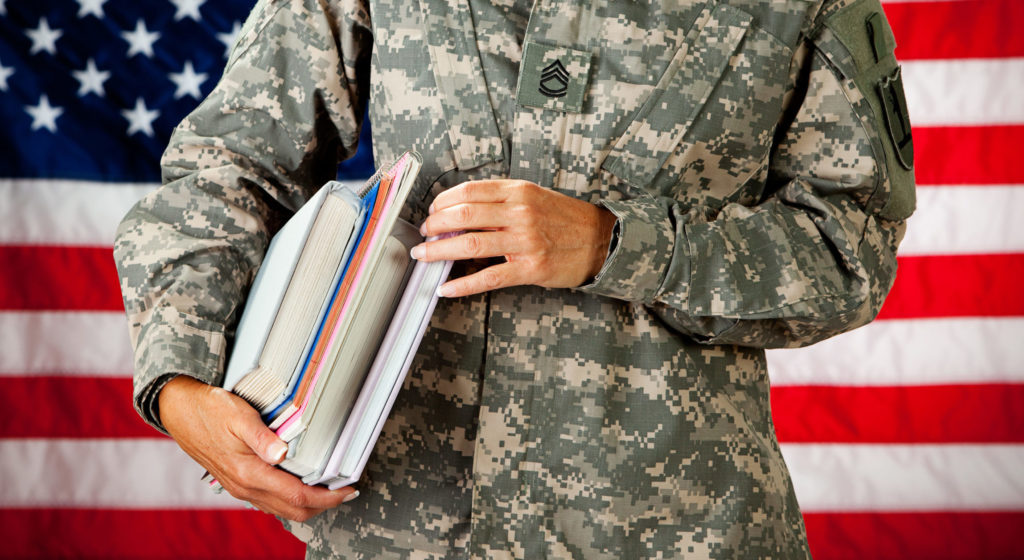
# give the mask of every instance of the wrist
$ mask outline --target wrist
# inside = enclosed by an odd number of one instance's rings
[[[584,284],[596,277],[603,267],[608,257],[617,218],[614,214],[605,208],[600,206],[595,206],[597,214],[595,233],[587,279]]]
[[[196,379],[186,375],[178,374],[164,385],[157,396],[157,413],[160,422],[170,434],[174,428],[178,414],[183,410],[184,405],[194,402],[199,393],[210,386]]]

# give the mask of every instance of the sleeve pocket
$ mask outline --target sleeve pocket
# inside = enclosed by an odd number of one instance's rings
[[[881,154],[884,158],[888,187],[876,190],[875,198],[881,207],[877,214],[889,220],[904,220],[912,214],[916,206],[913,167],[913,141],[900,68],[894,55],[895,40],[878,0],[859,0],[829,16],[825,24],[839,42],[849,53],[838,54],[825,47],[822,52],[844,76],[854,82],[870,108],[870,115],[865,115],[876,130]]]

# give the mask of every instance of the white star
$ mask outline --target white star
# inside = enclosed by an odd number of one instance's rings
[[[206,0],[170,0],[172,4],[174,4],[177,9],[174,17],[175,21],[190,17],[196,21],[200,21],[201,17],[199,9]]]
[[[139,19],[135,30],[130,32],[123,31],[122,36],[129,44],[129,48],[127,56],[131,57],[136,54],[144,54],[149,57],[153,57],[153,43],[160,38],[160,34],[156,32],[149,32],[143,20]]]
[[[141,132],[147,136],[154,136],[152,124],[155,119],[159,117],[159,110],[148,111],[143,100],[140,96],[136,102],[135,108],[131,110],[122,110],[122,115],[129,121],[129,125],[127,133],[129,136],[137,132]]]
[[[79,10],[77,16],[80,18],[90,14],[94,15],[98,18],[102,19],[104,16],[102,5],[109,0],[77,0],[79,6]]]
[[[8,88],[8,84],[7,80],[14,72],[13,67],[4,67],[0,62],[0,91],[6,91]]]
[[[32,116],[33,120],[31,126],[31,130],[37,130],[41,128],[45,128],[51,132],[57,133],[56,119],[65,111],[61,108],[51,106],[45,94],[41,96],[38,106],[26,106],[26,111]]]
[[[236,42],[241,30],[241,24],[236,20],[231,31],[223,33],[216,33],[217,37],[225,46],[225,51],[224,56],[227,57]]]
[[[200,86],[207,78],[207,73],[195,73],[193,66],[191,61],[186,61],[182,73],[170,73],[170,78],[177,86],[174,96],[176,99],[189,95],[198,100],[201,96]]]
[[[40,20],[39,27],[33,30],[26,31],[33,44],[30,49],[30,54],[34,54],[40,51],[45,51],[51,54],[56,54],[56,42],[62,35],[64,31],[58,30],[52,30],[49,26],[47,19],[45,17]]]
[[[110,76],[110,71],[99,71],[96,66],[94,60],[90,58],[87,63],[86,69],[82,71],[73,71],[72,73],[76,79],[80,82],[80,87],[77,93],[80,97],[92,93],[102,97],[104,94],[103,84]]]

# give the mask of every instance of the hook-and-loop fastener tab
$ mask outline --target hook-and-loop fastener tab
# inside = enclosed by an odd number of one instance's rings
[[[884,77],[877,83],[878,93],[881,99],[889,135],[895,149],[894,151],[901,166],[908,170],[912,169],[914,160],[913,142],[901,72],[901,68],[897,67],[892,74]]]

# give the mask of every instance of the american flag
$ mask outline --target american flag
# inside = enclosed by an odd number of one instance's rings
[[[214,496],[199,481],[202,471],[169,440],[143,424],[130,405],[132,358],[111,252],[114,228],[132,203],[159,183],[158,159],[172,127],[211,90],[252,0],[0,0],[0,253],[0,557],[302,558],[302,546],[273,518],[251,510],[226,495]],[[946,0],[885,3],[899,46],[915,138],[919,205],[902,248],[898,281],[877,322],[808,349],[770,352],[774,416],[817,558],[1024,558],[1024,325],[1024,169],[1019,152],[1024,143],[1024,3],[1014,0]],[[355,178],[370,173],[366,140],[358,160],[341,171]]]

